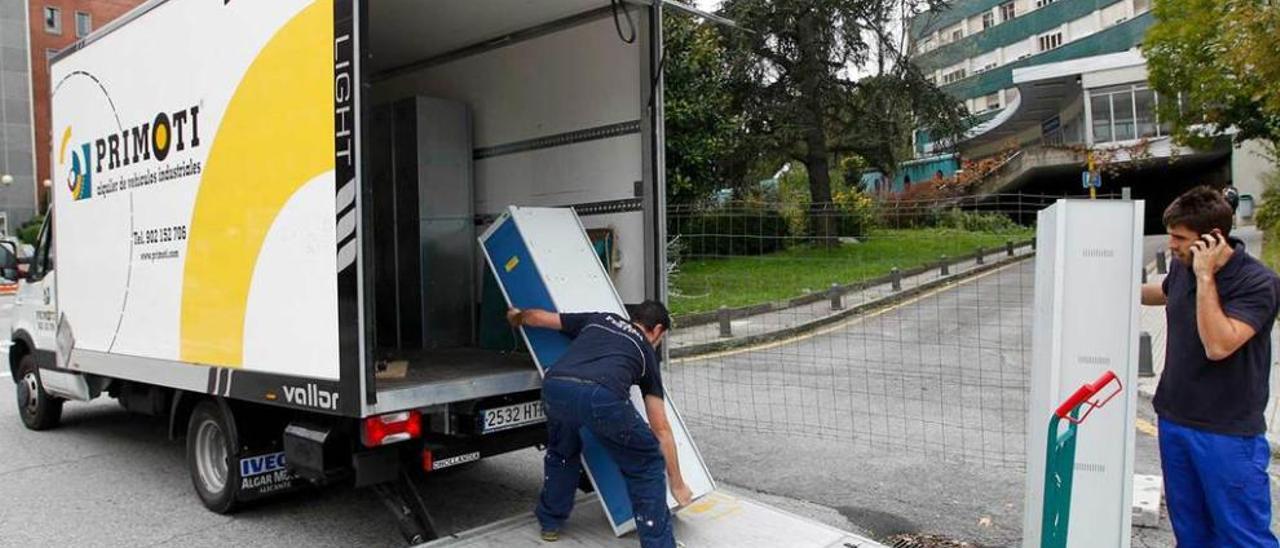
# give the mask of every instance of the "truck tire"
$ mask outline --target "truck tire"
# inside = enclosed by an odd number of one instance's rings
[[[215,402],[206,400],[196,405],[191,414],[188,424],[186,445],[187,453],[187,463],[195,489],[202,502],[209,510],[221,514],[232,513],[238,505],[236,497],[240,480],[240,473],[235,456],[239,441],[235,439],[235,430],[229,426],[230,417],[226,416]]]
[[[17,402],[20,416],[24,424],[28,429],[39,431],[54,428],[59,424],[64,400],[50,395],[44,389],[40,377],[39,371],[34,358],[30,353],[20,359],[16,381]]]

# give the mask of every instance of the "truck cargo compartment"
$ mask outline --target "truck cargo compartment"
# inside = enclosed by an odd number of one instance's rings
[[[438,350],[416,350],[403,353],[397,358],[408,362],[407,374],[402,378],[378,380],[377,406],[378,412],[397,410],[426,401],[436,404],[450,403],[536,389],[541,385],[537,370],[528,355],[484,350],[475,347]]]
[[[408,362],[408,371],[401,377],[366,373],[366,415],[534,390],[541,386],[536,367],[518,346],[503,317],[506,304],[478,253],[476,236],[510,205],[578,207],[588,204],[613,204],[607,212],[584,216],[583,225],[603,243],[602,259],[623,298],[633,302],[650,296],[658,286],[651,264],[657,224],[640,200],[653,177],[644,159],[651,157],[647,93],[652,88],[647,16],[643,7],[598,0],[567,0],[554,3],[485,1],[425,3],[391,0],[368,5],[367,80],[363,136],[365,302],[372,370],[388,362]],[[620,35],[616,23],[635,26]]]

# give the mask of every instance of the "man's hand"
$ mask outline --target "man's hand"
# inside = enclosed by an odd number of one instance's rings
[[[692,492],[685,482],[679,466],[678,454],[669,420],[665,412],[665,403],[662,397],[651,395],[644,395],[645,409],[649,424],[659,442],[661,451],[665,460],[668,483],[672,493],[679,506],[684,506],[692,502]]]
[[[508,322],[514,329],[523,326],[555,330],[560,331],[563,327],[559,314],[538,309],[531,308],[524,310],[512,307],[507,310],[506,317]]]
[[[518,327],[522,324],[522,318],[523,314],[521,310],[513,307],[508,309],[506,316],[508,322],[513,328]]]
[[[1201,235],[1200,239],[1190,246],[1193,257],[1193,269],[1198,278],[1211,277],[1225,265],[1232,255],[1234,250],[1225,237],[1224,238],[1216,229],[1213,233]]]
[[[692,491],[685,483],[681,483],[678,485],[672,485],[671,488],[672,493],[677,502],[678,507],[684,507],[689,505],[692,501]]]

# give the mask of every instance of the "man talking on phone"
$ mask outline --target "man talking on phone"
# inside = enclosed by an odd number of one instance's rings
[[[1277,540],[1271,529],[1271,502],[1268,469],[1270,454],[1263,411],[1268,403],[1271,354],[1270,335],[1280,299],[1280,277],[1246,252],[1242,241],[1231,237],[1233,209],[1221,193],[1203,185],[1181,195],[1165,211],[1162,218],[1169,237],[1169,248],[1174,259],[1162,284],[1145,284],[1142,289],[1142,304],[1166,306],[1167,342],[1165,364],[1153,403],[1159,419],[1159,446],[1170,518],[1179,547],[1205,546],[1278,547]]]

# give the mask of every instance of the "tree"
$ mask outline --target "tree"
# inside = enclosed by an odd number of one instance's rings
[[[1156,21],[1147,34],[1143,49],[1148,62],[1149,82],[1162,98],[1181,96],[1181,101],[1161,101],[1160,116],[1174,123],[1174,136],[1182,143],[1201,147],[1230,128],[1235,128],[1234,141],[1264,139],[1275,145],[1280,142],[1280,29],[1280,4],[1271,0],[1156,0],[1153,10]]]
[[[742,119],[729,107],[733,102],[729,94],[725,55],[716,30],[710,24],[675,10],[668,10],[663,26],[665,57],[664,66],[665,146],[668,199],[671,203],[690,203],[707,197],[714,191],[736,182],[734,153],[738,146]]]
[[[853,153],[889,173],[909,152],[911,132],[918,127],[928,127],[939,135],[956,135],[961,131],[963,114],[957,103],[926,81],[905,57],[894,28],[923,8],[941,6],[940,0],[726,0],[721,12],[752,32],[729,29],[722,32],[730,59],[737,109],[745,116],[746,137],[758,146],[804,163],[809,175],[811,234],[825,241],[831,238],[831,225],[822,222],[832,206],[830,167],[833,160]],[[856,78],[874,64],[875,74]]]

